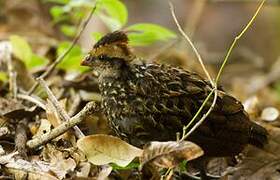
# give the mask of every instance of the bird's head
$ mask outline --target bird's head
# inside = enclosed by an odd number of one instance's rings
[[[128,46],[128,38],[126,34],[124,32],[120,31],[115,31],[104,36],[94,45],[92,50],[88,53],[81,63],[81,65],[86,66],[88,66],[94,68],[105,68],[105,67],[117,65],[121,63],[127,63],[131,61],[135,58],[134,54],[131,51]]]

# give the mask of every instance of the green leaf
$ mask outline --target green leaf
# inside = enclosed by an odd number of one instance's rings
[[[28,69],[35,67],[44,65],[49,61],[44,57],[42,57],[35,54],[32,54],[31,59],[30,61],[27,61],[26,66],[27,64],[27,68],[30,68]]]
[[[140,24],[135,24],[128,27],[127,30],[132,31],[128,36],[129,36],[130,44],[134,46],[142,46],[149,45],[158,41],[165,41],[174,38],[176,38],[176,34],[170,30],[161,26],[155,24],[145,23],[138,23]]]
[[[103,34],[99,32],[94,32],[93,31],[92,36],[95,42],[96,41],[97,42],[99,40],[103,37]]]
[[[20,59],[24,61],[25,63],[31,60],[32,56],[32,50],[30,46],[26,40],[26,39],[20,36],[15,35],[11,35],[10,38],[9,38],[12,45],[12,50],[15,56]]]
[[[4,72],[0,72],[0,81],[3,81],[4,82],[8,80],[7,74]]]
[[[76,27],[75,26],[67,25],[62,25],[60,28],[60,29],[66,36],[73,37],[76,33]]]
[[[110,166],[115,170],[127,170],[134,169],[138,169],[140,165],[141,164],[136,162],[132,162],[127,165],[128,166],[123,167],[116,165],[118,164],[111,163]]]
[[[69,3],[69,0],[45,0],[43,1],[44,3],[48,2],[60,4],[65,4]]]
[[[120,1],[118,0],[101,0],[98,7],[99,10],[98,13],[100,17],[109,28],[113,31],[119,29],[125,25],[127,23],[128,13],[126,6]],[[101,10],[100,12],[100,9],[105,10],[107,14],[108,15],[103,14]]]
[[[39,56],[33,53],[31,48],[27,41],[22,37],[15,35],[13,35],[9,38],[12,45],[14,55],[25,63],[25,64],[29,69],[31,68],[45,64],[47,61],[47,59]]]
[[[66,8],[68,6],[64,5],[66,6],[53,6],[50,10],[50,14],[51,14],[53,18],[53,22],[56,23],[60,22],[61,21],[66,21],[70,19],[70,9]]]
[[[58,68],[65,69],[63,70],[70,71],[83,71],[87,69],[89,69],[79,65],[84,56],[81,49],[78,45],[75,45],[72,49],[65,57],[62,62],[58,65]],[[59,56],[67,50],[71,44],[70,42],[63,42],[61,43],[60,43],[57,50]]]
[[[54,19],[56,22],[56,20],[61,18],[61,17],[64,13],[64,11],[62,7],[60,6],[53,6],[52,8],[51,6],[50,13]]]

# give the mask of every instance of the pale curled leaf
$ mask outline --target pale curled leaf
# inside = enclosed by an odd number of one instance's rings
[[[51,179],[57,180],[57,178],[50,173],[50,168],[49,163],[43,162],[44,161],[34,160],[36,161],[31,160],[31,161],[32,162],[21,159],[15,158],[18,154],[17,150],[16,152],[9,154],[1,156],[0,157],[0,164],[5,167],[6,171],[12,174],[17,178],[14,179],[22,179],[27,175],[28,179],[34,179],[53,180]],[[21,176],[21,175],[25,175],[25,176]]]
[[[179,143],[174,141],[169,141],[167,142],[152,142],[144,146],[143,153],[143,154],[140,158],[141,167],[148,163],[153,163],[160,167],[169,168],[175,167],[177,165],[183,160],[185,160],[189,161],[197,158],[203,155],[203,150],[197,145],[193,143],[188,141],[184,141]]]
[[[70,157],[65,156],[65,150],[61,150],[55,147],[54,145],[50,144],[46,144],[43,151],[43,156],[44,160],[49,162],[49,168],[52,172],[54,174],[60,179],[64,179],[67,175],[68,174],[74,172],[74,170],[77,166],[77,164],[75,160],[71,157],[71,153],[70,155],[69,153]]]
[[[131,145],[114,136],[106,135],[98,134],[100,135],[93,135],[87,136],[78,140],[77,145],[80,150],[86,155],[88,160],[92,163],[96,165],[102,165],[110,163],[114,163],[122,167],[124,167],[128,165],[134,158],[139,156],[142,154],[142,150]]]

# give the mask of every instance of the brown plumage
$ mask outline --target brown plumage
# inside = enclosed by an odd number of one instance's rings
[[[105,35],[93,48],[81,64],[92,67],[100,73],[98,80],[102,98],[102,106],[111,126],[119,136],[136,146],[140,147],[150,141],[167,141],[176,139],[176,132],[182,132],[183,126],[189,122],[211,90],[209,83],[196,74],[182,69],[164,65],[152,64],[137,64],[132,62],[135,58],[127,44],[128,40],[126,34],[118,31]],[[251,144],[261,148],[267,141],[267,133],[265,129],[250,120],[242,105],[238,100],[219,89],[217,102],[214,109],[203,124],[189,137],[189,140],[194,142],[202,147],[206,156],[232,156],[240,153],[247,144]],[[211,104],[210,101],[204,109],[207,110]]]

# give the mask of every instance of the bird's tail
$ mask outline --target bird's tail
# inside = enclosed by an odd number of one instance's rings
[[[268,133],[266,129],[261,126],[254,123],[253,123],[250,130],[250,134],[249,143],[256,146],[260,148],[263,148],[264,145],[267,144],[268,140]]]

